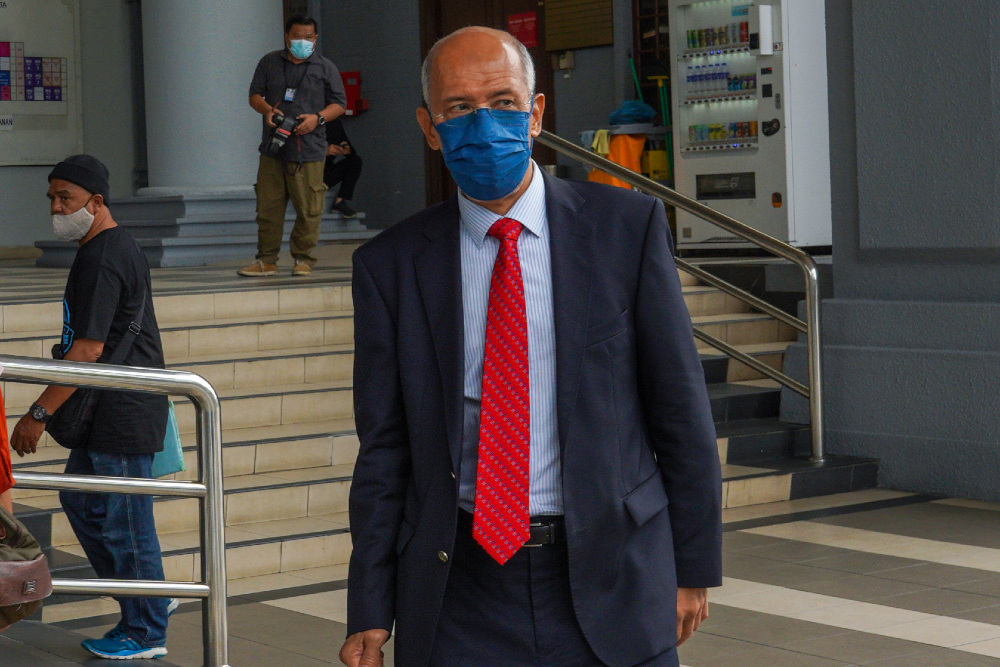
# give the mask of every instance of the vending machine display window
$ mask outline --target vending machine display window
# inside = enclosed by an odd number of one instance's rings
[[[743,0],[668,0],[671,47],[671,81],[676,189],[772,236],[801,247],[830,246],[831,233],[825,18],[824,0],[772,0],[750,3]],[[688,213],[678,211],[679,248],[741,247],[745,242]]]

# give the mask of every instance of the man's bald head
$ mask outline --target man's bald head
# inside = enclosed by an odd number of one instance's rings
[[[518,40],[507,32],[479,26],[470,26],[455,31],[439,40],[433,45],[423,63],[421,77],[424,102],[430,107],[432,80],[440,74],[434,70],[440,56],[444,55],[446,60],[449,56],[477,58],[482,57],[488,58],[495,56],[498,49],[506,51],[509,59],[518,69],[523,80],[529,97],[533,96],[535,91],[535,73],[533,59],[525,46]]]

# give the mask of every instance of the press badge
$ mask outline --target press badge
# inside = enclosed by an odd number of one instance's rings
[[[293,102],[296,90],[295,88],[286,88],[284,96],[284,101],[289,102]]]

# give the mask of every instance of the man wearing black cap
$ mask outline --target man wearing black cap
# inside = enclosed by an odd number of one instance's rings
[[[114,222],[107,205],[109,188],[107,168],[90,155],[75,155],[58,164],[49,175],[49,195],[55,237],[80,244],[65,289],[63,332],[53,355],[69,361],[109,362],[120,347],[125,353],[122,365],[164,368],[164,358],[152,301],[150,274],[146,259],[133,238]],[[164,574],[150,496],[62,492],[59,497],[71,525],[99,578],[164,580]],[[154,453],[163,449],[168,410],[167,397],[143,393],[101,391],[84,446],[70,450],[66,474],[150,478]],[[166,655],[165,640],[170,601],[160,598],[119,598],[123,619],[103,638],[83,641],[84,648],[99,657],[115,659],[149,659]],[[15,426],[10,444],[20,457],[35,452],[40,437],[52,415],[74,394],[76,388],[49,386]]]

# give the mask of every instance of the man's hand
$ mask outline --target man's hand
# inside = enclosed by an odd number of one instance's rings
[[[20,457],[35,453],[37,448],[37,444],[44,430],[44,423],[38,421],[32,418],[29,414],[25,414],[18,422],[10,438],[10,442],[12,447]]]
[[[330,156],[345,155],[349,155],[351,151],[350,146],[346,142],[339,145],[331,144],[328,146],[327,155]]]
[[[313,131],[318,125],[318,118],[317,114],[301,114],[296,118],[300,121],[295,129],[295,133],[299,135],[307,134]]]
[[[677,603],[677,632],[678,640],[677,647],[689,640],[698,629],[701,623],[709,617],[707,597],[707,588],[678,588]]]
[[[384,654],[381,649],[390,637],[389,632],[383,629],[376,629],[353,634],[346,639],[339,656],[342,663],[348,667],[382,667]]]
[[[273,120],[273,116],[279,111],[275,108],[271,107],[264,115],[267,126],[274,128],[276,125]]]

